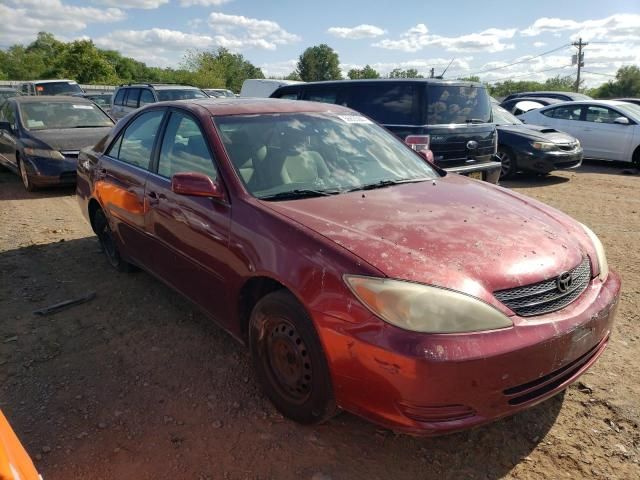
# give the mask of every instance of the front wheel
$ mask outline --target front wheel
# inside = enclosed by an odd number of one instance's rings
[[[26,168],[23,161],[18,160],[19,165],[19,171],[21,179],[25,189],[29,192],[33,192],[37,189],[32,182],[30,177],[26,170]]]
[[[502,166],[500,176],[501,179],[506,179],[511,177],[515,174],[517,170],[517,166],[515,156],[511,151],[511,150],[503,146],[499,146],[497,156],[500,160]]]
[[[249,342],[253,365],[262,388],[275,406],[284,416],[303,424],[316,424],[327,420],[337,413],[328,365],[316,331],[310,318],[304,308],[291,293],[281,290],[266,295],[255,306],[251,314],[249,329]]]
[[[632,159],[632,163],[635,167],[636,169],[640,171],[640,145],[634,152]]]
[[[101,248],[105,254],[109,263],[117,270],[123,272],[129,272],[133,270],[133,266],[122,259],[114,238],[113,234],[108,221],[104,213],[100,208],[95,213],[93,219],[93,223],[96,234],[100,243]]]

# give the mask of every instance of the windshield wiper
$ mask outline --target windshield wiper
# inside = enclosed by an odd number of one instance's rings
[[[69,127],[72,128],[97,128],[108,127],[111,125],[78,125],[80,126]]]
[[[467,119],[466,118],[465,123],[470,124],[488,123],[484,121],[485,120],[474,118],[470,118],[472,119]]]
[[[421,182],[425,181],[432,180],[431,178],[420,177],[420,178],[407,179],[399,180],[383,180],[369,184],[367,184],[352,188],[346,191],[348,192],[377,189],[395,185],[408,183]]]
[[[324,190],[302,189],[295,189],[295,190],[277,193],[260,197],[258,197],[262,200],[280,200],[295,199],[315,197],[324,196],[328,196],[337,194],[342,192],[339,190]]]

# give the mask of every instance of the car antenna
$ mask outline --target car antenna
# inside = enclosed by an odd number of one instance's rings
[[[451,59],[451,60],[447,66],[444,70],[440,75],[435,77],[437,79],[443,79],[444,77],[444,75],[455,59],[455,57]]]

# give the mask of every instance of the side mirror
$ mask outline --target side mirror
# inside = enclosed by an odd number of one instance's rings
[[[13,129],[10,122],[4,121],[0,121],[0,130],[4,130],[10,132],[10,133],[13,132]]]
[[[171,179],[171,190],[175,193],[181,195],[205,197],[216,199],[224,199],[224,194],[223,190],[218,182],[213,180],[208,176],[200,173],[190,172],[181,172],[173,175]]]
[[[629,119],[623,116],[622,116],[615,118],[614,121],[615,124],[628,125],[630,124]]]

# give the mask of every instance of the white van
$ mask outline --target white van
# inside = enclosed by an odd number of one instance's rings
[[[277,89],[282,86],[294,84],[305,83],[303,82],[287,80],[269,79],[246,79],[243,83],[240,93],[240,97],[268,97]]]

